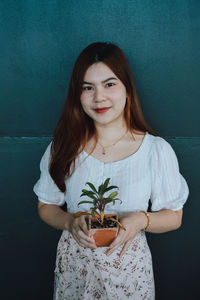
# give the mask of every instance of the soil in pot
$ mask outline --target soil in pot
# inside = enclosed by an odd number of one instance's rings
[[[116,219],[117,220],[118,220],[118,216],[116,215],[105,215],[103,224],[101,224],[97,221],[95,217],[92,217],[86,218],[86,223],[87,221],[89,232],[90,230],[90,235],[94,237],[96,244],[97,247],[105,247],[109,246],[116,237],[118,232],[118,224],[113,221],[108,219],[107,217],[111,217]]]

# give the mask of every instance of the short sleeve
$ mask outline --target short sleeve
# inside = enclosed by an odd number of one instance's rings
[[[46,204],[54,204],[60,206],[62,206],[65,202],[64,193],[62,193],[54,182],[50,175],[49,170],[50,155],[51,147],[51,143],[50,143],[47,148],[40,162],[40,169],[41,173],[39,179],[34,186],[33,190],[34,192],[37,196],[40,201]]]
[[[151,209],[153,211],[158,211],[163,209],[167,209],[176,210],[182,209],[187,199],[189,192],[187,184],[185,180],[179,171],[179,167],[177,158],[175,153],[170,144],[162,138],[156,137],[155,144],[153,148],[151,162],[152,179],[151,190],[151,200],[150,198],[152,204]]]

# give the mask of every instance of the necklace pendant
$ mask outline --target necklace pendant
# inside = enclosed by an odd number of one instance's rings
[[[97,141],[98,143],[102,148],[102,155],[106,155],[106,148],[114,146],[121,140],[122,140],[122,138],[126,135],[128,130],[127,130],[124,135],[119,138],[121,139],[119,139],[112,144],[107,146],[103,146],[99,141]]]

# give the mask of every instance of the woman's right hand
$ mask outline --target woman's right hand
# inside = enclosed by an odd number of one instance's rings
[[[72,235],[76,241],[80,246],[88,248],[95,249],[97,248],[93,237],[89,237],[89,231],[85,220],[85,216],[82,216],[74,218],[72,214],[72,217],[69,224],[69,231]]]

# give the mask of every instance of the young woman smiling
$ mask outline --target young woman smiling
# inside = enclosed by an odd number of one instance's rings
[[[161,233],[176,229],[181,226],[182,210],[188,195],[188,186],[179,171],[176,155],[170,145],[163,138],[157,137],[144,120],[139,104],[132,74],[126,58],[120,48],[114,44],[98,42],[90,45],[82,51],[75,63],[69,87],[68,96],[61,117],[55,130],[53,139],[43,155],[40,166],[41,177],[33,188],[39,199],[38,206],[40,218],[52,227],[63,230],[58,246],[55,273],[55,282],[54,299],[138,299],[155,299],[155,294],[151,254],[144,232]],[[80,200],[81,191],[87,181],[91,181],[97,186],[103,182],[107,177],[111,178],[111,183],[119,187],[119,196],[123,204],[117,204],[113,207],[107,207],[105,213],[116,213],[120,215],[120,221],[126,229],[126,231],[120,229],[116,238],[108,248],[97,248],[94,239],[88,236],[88,231],[84,215],[74,219],[73,215],[77,212],[77,205]],[[67,213],[59,207],[67,202]],[[84,210],[88,212],[89,206],[84,203]],[[151,205],[151,212],[147,212],[150,199]]]

